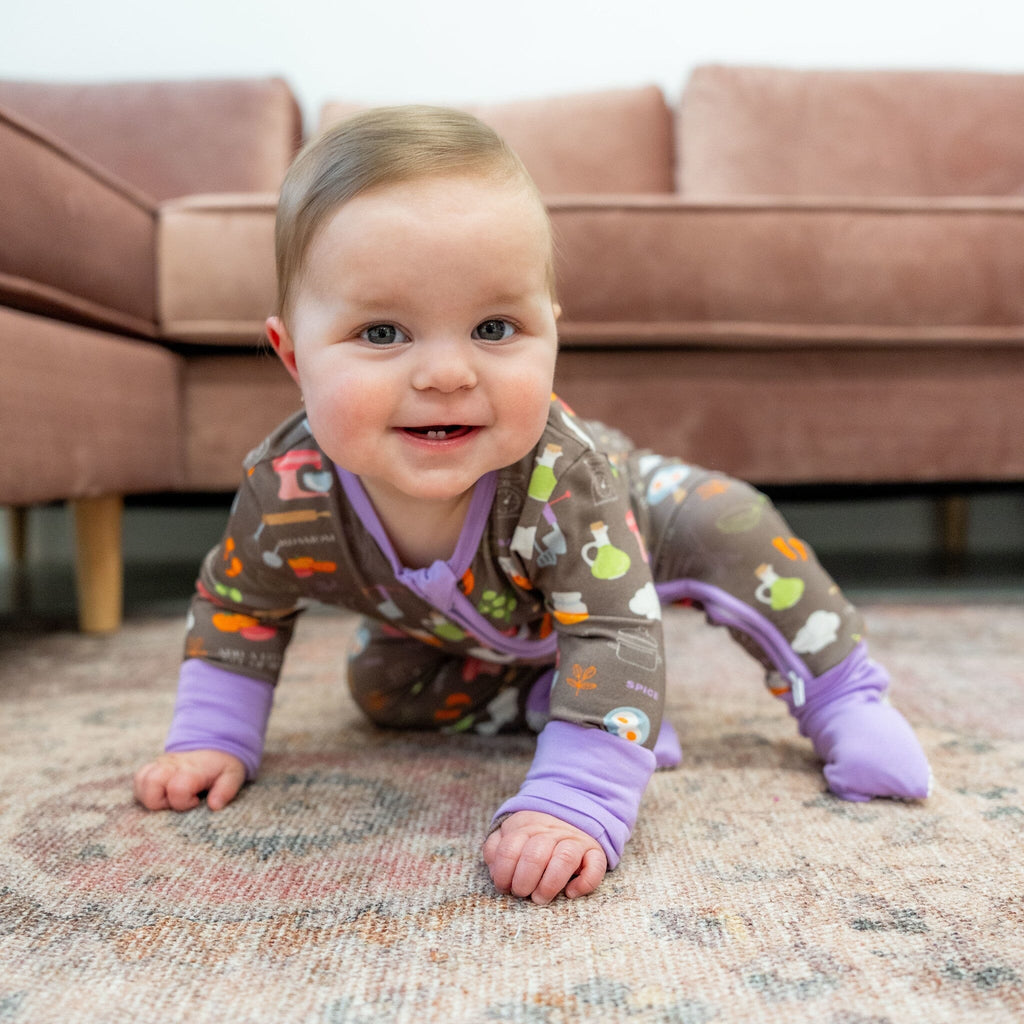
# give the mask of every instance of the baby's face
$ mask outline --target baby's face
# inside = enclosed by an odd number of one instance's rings
[[[279,321],[268,333],[285,363],[300,384],[313,434],[333,461],[359,475],[374,501],[456,501],[484,474],[519,460],[538,442],[546,422],[556,358],[556,309],[549,286],[550,234],[544,211],[525,187],[477,177],[430,178],[362,194],[341,207],[312,243],[287,327]]]

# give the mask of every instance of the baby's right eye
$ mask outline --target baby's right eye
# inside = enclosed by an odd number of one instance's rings
[[[361,332],[360,337],[373,345],[383,347],[407,342],[408,338],[404,332],[393,324],[382,323],[372,325]]]

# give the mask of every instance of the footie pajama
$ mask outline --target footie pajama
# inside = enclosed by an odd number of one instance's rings
[[[770,690],[784,701],[824,762],[828,785],[843,798],[924,797],[931,781],[926,759],[904,718],[883,700],[889,678],[867,655],[861,617],[765,497],[742,482],[631,446],[620,433],[580,419],[555,398],[538,446],[518,463],[486,475],[476,485],[463,531],[451,558],[420,569],[402,565],[359,479],[328,461],[299,413],[250,454],[223,541],[205,559],[193,604],[169,750],[222,749],[240,756],[251,778],[258,770],[273,691],[298,613],[312,600],[342,606],[365,616],[349,666],[350,691],[363,713],[383,727],[490,733],[529,727],[539,732],[536,758],[519,791],[498,809],[495,823],[518,810],[545,810],[597,838],[614,866],[632,829],[644,789],[655,768],[680,762],[679,742],[664,717],[665,668],[661,615],[663,605],[680,601],[701,609],[765,665]],[[671,670],[685,680],[684,661]]]

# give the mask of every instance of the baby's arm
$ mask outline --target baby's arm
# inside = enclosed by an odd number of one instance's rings
[[[536,903],[549,903],[564,887],[570,899],[594,891],[608,869],[616,867],[635,822],[641,798],[655,767],[655,753],[597,728],[586,728],[565,722],[551,720],[540,733],[534,761],[518,793],[499,808],[484,848],[484,858],[499,890],[532,897]]]
[[[134,778],[134,793],[139,802],[151,810],[188,810],[200,804],[199,793],[208,792],[207,802],[212,810],[220,810],[234,798],[247,778],[255,778],[262,754],[264,735],[273,697],[273,685],[233,673],[196,659],[189,659],[182,664],[175,711],[164,754],[139,769]]]
[[[246,770],[241,760],[230,754],[215,750],[194,750],[180,753],[166,753],[139,769],[134,778],[134,793],[137,800],[150,810],[171,809],[184,812],[199,805],[201,793],[207,792],[207,802],[211,810],[220,810],[236,796],[245,780]]]
[[[551,815],[541,812],[521,811],[509,815],[484,843],[483,855],[496,888],[501,892],[529,898],[537,905],[547,905],[562,891],[570,899],[592,893],[602,881],[607,869],[607,859],[599,843],[587,834]]]

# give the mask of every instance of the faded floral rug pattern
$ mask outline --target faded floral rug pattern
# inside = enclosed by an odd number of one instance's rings
[[[675,609],[667,617],[670,664],[696,666],[670,675],[669,706],[685,750],[682,768],[656,775],[624,861],[593,897],[540,909],[494,893],[477,851],[491,811],[516,786],[530,761],[530,739],[423,736],[375,731],[363,724],[339,680],[353,621],[315,614],[301,625],[279,693],[262,778],[225,812],[148,813],[132,804],[129,776],[160,745],[170,712],[182,624],[166,620],[133,621],[114,639],[14,632],[0,647],[0,1022],[312,1022],[316,1024],[646,1022],[824,1022],[828,1024],[1011,1022],[1024,1017],[1024,607],[868,606],[873,650],[895,677],[894,699],[918,729],[937,773],[936,793],[924,804],[845,804],[825,792],[817,763],[780,706],[765,693],[755,664],[694,613]]]

